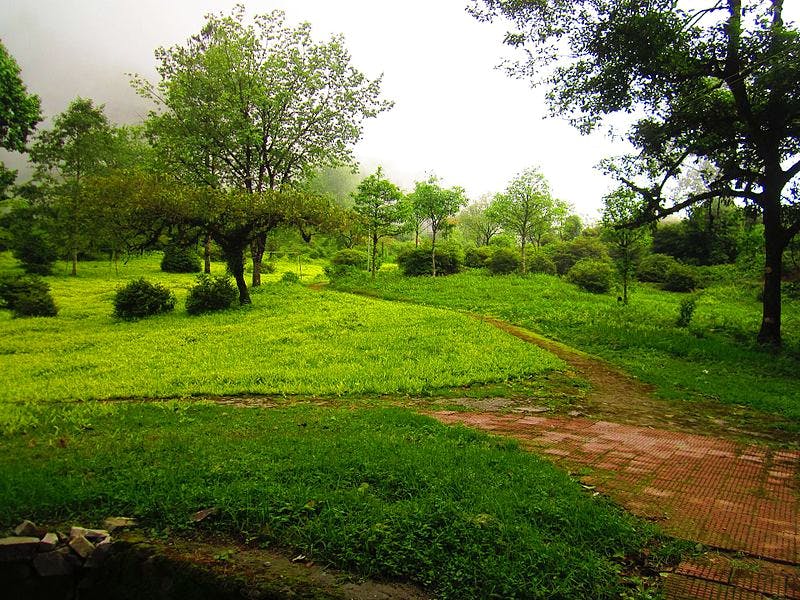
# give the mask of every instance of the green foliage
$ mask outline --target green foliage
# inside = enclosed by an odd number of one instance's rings
[[[538,273],[550,275],[557,275],[557,269],[555,264],[548,254],[543,251],[538,251],[530,254],[527,258],[528,272],[533,273]]]
[[[638,280],[643,282],[662,283],[666,281],[668,272],[674,267],[680,265],[673,257],[665,254],[651,254],[644,257],[639,263],[636,274]]]
[[[547,251],[550,255],[556,267],[558,275],[564,275],[579,261],[583,259],[593,259],[601,261],[608,261],[609,257],[607,247],[598,238],[585,236],[582,236],[568,242],[563,242],[547,247]]]
[[[575,263],[566,274],[566,279],[584,290],[593,293],[607,293],[611,288],[613,280],[613,270],[610,262],[588,258],[584,258]]]
[[[489,245],[494,237],[500,230],[500,225],[495,205],[491,197],[485,196],[478,201],[469,204],[457,214],[457,226],[468,243],[481,247]]]
[[[408,246],[400,251],[397,256],[397,263],[402,273],[408,276],[417,276],[432,275],[431,252],[431,246],[422,245],[418,247]],[[455,244],[449,243],[443,243],[436,246],[436,263],[437,275],[450,275],[460,271],[464,262],[463,250]]]
[[[680,300],[678,315],[676,322],[676,327],[688,327],[691,322],[696,306],[697,299],[692,296]]]
[[[11,243],[13,256],[20,261],[23,270],[27,273],[41,275],[50,275],[58,255],[58,251],[47,234],[38,229],[30,228],[21,235],[17,232],[12,238]]]
[[[699,287],[699,282],[697,272],[690,266],[677,263],[669,268],[662,286],[664,290],[676,292],[690,292]]]
[[[133,320],[172,311],[176,303],[175,295],[163,285],[149,282],[142,277],[129,283],[117,291],[114,297],[114,309],[113,314],[118,318],[126,320]]]
[[[161,264],[161,271],[169,273],[198,273],[201,269],[201,260],[193,248],[176,244],[170,244],[165,248]]]
[[[226,310],[233,306],[238,298],[238,290],[234,282],[227,276],[213,276],[206,274],[202,274],[197,277],[196,285],[188,290],[186,298],[186,309],[188,314],[195,315],[218,311]]]
[[[340,266],[351,266],[360,269],[366,269],[368,262],[368,257],[366,253],[360,250],[349,248],[341,249],[332,257],[331,262],[333,265]]]
[[[16,61],[8,52],[5,46],[0,42],[0,147],[10,151],[25,152],[27,138],[41,119],[39,97],[28,93],[26,88],[20,77],[20,69]]]
[[[50,286],[41,278],[29,275],[22,276],[5,276],[0,279],[0,300],[7,309],[11,310],[15,317],[49,317],[56,316],[58,311],[50,292]]]
[[[296,273],[292,271],[285,271],[282,275],[279,282],[286,284],[296,284],[300,283],[300,276]]]
[[[480,246],[478,247],[470,247],[466,250],[464,262],[465,266],[472,268],[483,268],[487,266],[487,262],[491,257],[493,253],[493,248],[490,246]]]
[[[499,248],[492,253],[486,265],[492,274],[499,275],[511,274],[519,270],[521,266],[521,260],[517,252],[513,250],[505,248]]]

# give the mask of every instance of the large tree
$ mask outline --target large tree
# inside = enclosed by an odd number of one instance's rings
[[[506,43],[526,50],[526,59],[511,68],[517,75],[548,84],[552,112],[567,116],[584,131],[591,130],[610,114],[621,112],[643,115],[630,130],[629,139],[638,153],[606,164],[609,171],[643,198],[639,221],[658,219],[712,198],[738,199],[756,208],[763,218],[765,253],[763,312],[758,341],[776,346],[781,344],[781,256],[800,228],[800,33],[795,25],[784,20],[784,0],[708,0],[696,2],[673,0],[474,0],[470,10],[482,20],[504,15],[516,25],[506,36]],[[706,161],[717,169],[700,192],[675,195],[673,182],[689,164]]]
[[[28,93],[26,88],[20,77],[20,69],[14,58],[10,55],[4,45],[0,41],[0,148],[18,152],[26,152],[26,141],[41,119],[40,101],[38,96]],[[4,198],[6,189],[12,185],[16,177],[16,171],[8,170],[0,160],[0,199]]]
[[[251,195],[288,189],[320,167],[353,163],[352,145],[361,138],[363,121],[391,107],[391,103],[380,98],[380,79],[370,80],[352,66],[342,37],[336,36],[323,43],[313,41],[308,23],[293,28],[286,25],[283,12],[277,11],[246,21],[244,6],[237,5],[230,15],[208,15],[202,30],[183,45],[156,50],[160,82],[155,85],[138,76],[133,81],[139,93],[155,102],[161,110],[151,116],[150,131],[157,149],[184,182],[216,189],[237,190]],[[254,285],[260,283],[258,276],[268,231],[255,229],[250,242],[254,268]]]
[[[355,212],[360,215],[365,226],[370,240],[371,252],[371,258],[370,269],[372,277],[376,276],[378,243],[381,238],[399,234],[403,227],[402,200],[404,195],[397,186],[384,177],[382,168],[378,167],[377,171],[362,180],[353,194]]]

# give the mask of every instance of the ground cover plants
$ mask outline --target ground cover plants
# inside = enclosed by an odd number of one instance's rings
[[[12,526],[22,513],[41,522],[59,522],[79,517],[93,523],[112,513],[137,516],[145,527],[158,532],[187,530],[192,512],[213,507],[218,512],[202,526],[242,536],[256,544],[291,548],[319,562],[334,564],[363,576],[408,579],[432,591],[439,598],[622,598],[629,591],[621,574],[636,558],[651,552],[652,561],[664,560],[679,547],[660,539],[654,529],[587,491],[543,459],[521,450],[515,443],[460,427],[446,427],[427,417],[397,408],[318,407],[311,404],[265,409],[170,401],[165,403],[89,403],[57,408],[48,403],[36,406],[39,427],[4,437],[0,465],[0,526]]]
[[[590,294],[550,275],[508,276],[489,276],[478,270],[437,279],[403,277],[396,271],[385,269],[375,282],[354,278],[334,281],[336,287],[387,298],[495,316],[606,359],[645,381],[655,384],[661,396],[687,402],[694,397],[712,398],[728,404],[745,405],[797,421],[800,416],[796,376],[800,363],[800,305],[789,298],[784,304],[784,328],[787,333],[784,350],[777,355],[753,344],[752,332],[757,330],[760,316],[757,298],[758,284],[729,278],[714,282],[695,298],[695,311],[688,327],[675,326],[685,294],[665,292],[643,284],[637,287],[628,306],[622,305],[613,294]]]

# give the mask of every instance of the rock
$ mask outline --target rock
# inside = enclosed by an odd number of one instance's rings
[[[62,547],[56,550],[56,552],[62,555],[67,562],[72,566],[74,570],[80,569],[83,565],[83,561],[77,554],[68,547]]]
[[[112,534],[115,530],[134,527],[138,524],[135,519],[126,517],[110,517],[104,520],[104,524],[105,528]]]
[[[87,559],[95,549],[95,545],[82,535],[78,535],[77,537],[73,537],[69,543],[69,547],[79,556],[84,559]]]
[[[36,537],[40,538],[48,532],[45,529],[38,527],[32,522],[28,520],[25,520],[17,526],[14,530],[15,535],[21,537]]]
[[[210,508],[208,509],[200,510],[194,514],[191,518],[192,521],[196,523],[203,521],[209,517],[217,514],[217,508]]]
[[[33,564],[34,568],[39,576],[46,577],[62,576],[71,574],[74,569],[73,563],[66,558],[63,553],[52,551],[38,554],[34,559]]]
[[[38,552],[47,552],[55,549],[59,541],[58,536],[54,533],[48,533],[41,538],[38,548]]]
[[[72,539],[81,536],[85,537],[88,541],[97,542],[109,536],[109,532],[106,530],[89,529],[81,527],[71,527],[69,538]]]
[[[94,551],[85,562],[84,567],[88,569],[100,567],[107,557],[112,547],[110,540],[108,540],[97,545]]]
[[[0,539],[0,561],[5,562],[29,560],[36,554],[40,540],[38,537],[21,536],[19,537],[10,537]]]

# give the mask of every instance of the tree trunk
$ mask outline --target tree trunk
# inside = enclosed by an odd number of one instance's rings
[[[253,267],[252,280],[252,286],[257,287],[261,285],[261,269],[266,243],[266,234],[258,234],[255,239],[251,243],[251,255]]]
[[[765,260],[762,321],[761,327],[757,339],[760,344],[781,347],[781,296],[782,258],[784,247],[782,241],[783,233],[779,218],[779,208],[778,215],[773,215],[771,210],[764,210],[764,230],[766,255]]]
[[[204,244],[204,274],[211,274],[211,234],[207,233],[205,237]]]
[[[436,231],[434,228],[432,231],[432,248],[431,252],[432,266],[432,275],[435,279],[436,275],[436,264],[435,251],[436,235]]]
[[[526,258],[526,236],[522,236],[521,247],[521,271],[524,276],[527,273]]]
[[[240,248],[236,251],[230,252],[226,249],[225,253],[228,267],[236,282],[239,293],[239,301],[241,305],[251,304],[251,300],[244,276],[244,248]]]
[[[418,247],[419,245],[419,237],[420,229],[418,225],[415,230],[415,247]]]
[[[71,255],[72,265],[71,272],[71,276],[77,276],[78,253],[78,249],[73,247]]]
[[[377,234],[373,234],[372,243],[372,254],[371,273],[373,280],[376,276],[376,272],[377,248],[378,238]]]

